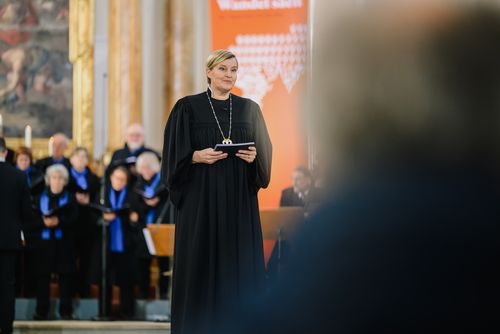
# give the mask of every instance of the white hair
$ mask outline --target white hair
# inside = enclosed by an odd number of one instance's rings
[[[148,166],[155,172],[159,172],[160,170],[160,163],[158,158],[156,154],[152,152],[144,152],[138,156],[136,163],[136,168],[138,173],[141,174],[141,171],[144,166]]]
[[[142,124],[138,123],[133,123],[129,125],[126,130],[126,134],[128,134],[135,131],[140,132],[143,136],[144,134],[144,128]]]
[[[55,133],[52,137],[54,141],[59,139],[63,141],[66,146],[70,145],[69,144],[69,140],[67,136],[63,133],[58,132],[60,133]]]
[[[46,185],[49,185],[49,180],[51,175],[56,173],[63,177],[65,181],[65,186],[68,182],[69,178],[69,173],[67,169],[64,165],[60,164],[55,164],[47,168],[45,175],[45,181]]]

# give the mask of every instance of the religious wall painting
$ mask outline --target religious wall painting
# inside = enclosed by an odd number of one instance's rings
[[[69,0],[0,0],[0,113],[3,119],[3,132],[6,137],[24,137],[24,130],[27,125],[31,126],[34,138],[40,137],[45,138],[56,132],[62,132],[72,138],[72,66],[69,60]]]

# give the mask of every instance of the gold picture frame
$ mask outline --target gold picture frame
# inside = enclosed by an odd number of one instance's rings
[[[93,95],[94,77],[93,73],[94,65],[93,57],[94,49],[94,16],[95,0],[69,0],[69,60],[73,66],[72,91],[73,92],[72,111],[73,118],[72,122],[73,136],[70,140],[70,149],[80,145],[85,146],[89,151],[90,156],[92,156],[94,143],[93,142]],[[49,138],[32,138],[31,147],[34,159],[37,159],[48,155],[48,146]],[[24,146],[24,137],[16,138],[5,138],[9,147],[15,150],[20,146]]]

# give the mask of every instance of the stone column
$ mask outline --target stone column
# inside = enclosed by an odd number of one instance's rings
[[[132,123],[142,123],[142,26],[141,22],[142,12],[141,0],[109,0],[109,26],[108,30],[109,38],[108,109],[108,152],[123,146],[126,127]]]
[[[166,27],[167,35],[165,41],[166,54],[165,61],[165,75],[166,79],[165,92],[165,109],[164,120],[166,121],[171,110],[176,101],[185,95],[194,93],[193,74],[193,62],[194,56],[193,51],[194,13],[192,0],[168,0],[166,10]]]
[[[165,75],[165,41],[167,34],[165,20],[167,0],[142,0],[143,17],[142,22],[142,98],[143,122],[145,129],[145,140],[147,145],[161,152],[163,141],[163,131],[165,123],[164,114],[165,106],[165,85],[167,78]]]

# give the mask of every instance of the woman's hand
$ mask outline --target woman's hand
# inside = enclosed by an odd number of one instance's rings
[[[144,198],[144,202],[149,206],[152,207],[156,207],[157,205],[160,201],[159,197],[153,197],[155,198],[148,199]]]
[[[256,158],[257,154],[256,148],[252,146],[248,148],[250,149],[248,150],[239,150],[237,154],[236,152],[236,156],[245,161],[248,163],[252,163]]]
[[[115,219],[116,218],[116,214],[114,213],[103,213],[103,216],[104,220],[109,221],[111,221]]]
[[[137,223],[139,218],[138,213],[134,211],[130,213],[129,218],[131,223]]]
[[[89,194],[85,193],[79,193],[77,192],[75,196],[76,196],[77,202],[82,205],[86,205],[89,204],[90,200]]]
[[[194,151],[192,159],[192,163],[197,163],[212,164],[218,161],[219,160],[227,158],[228,154],[220,151],[216,151],[212,148],[208,148],[203,150],[198,151]]]
[[[59,224],[59,220],[57,216],[52,216],[50,217],[45,217],[43,218],[44,224],[48,228],[57,226]]]

